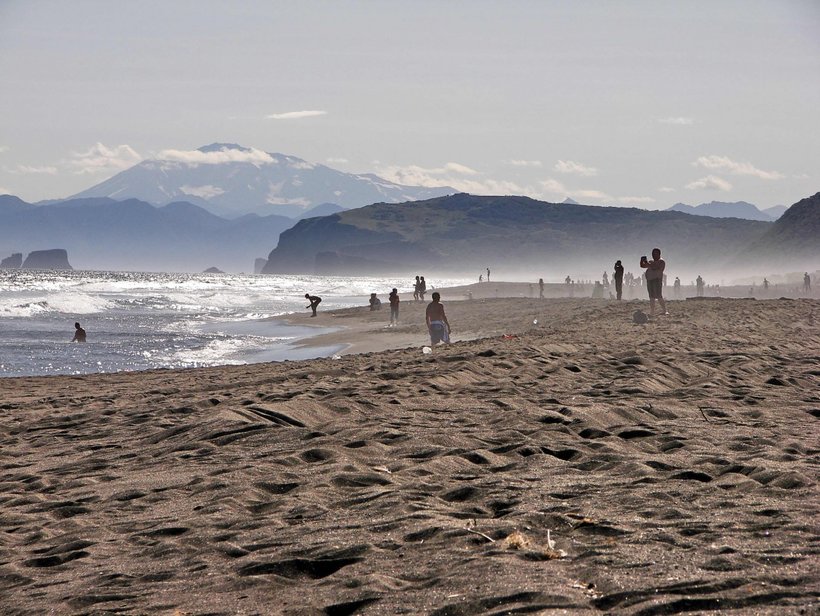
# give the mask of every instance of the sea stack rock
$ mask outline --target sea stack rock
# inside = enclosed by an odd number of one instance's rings
[[[224,271],[223,271],[218,268],[214,266],[215,267],[210,267],[206,269],[203,273],[212,274],[224,274]]]
[[[34,251],[29,254],[21,266],[25,269],[42,269],[71,270],[73,269],[68,260],[67,251],[64,249],[52,249],[48,250]]]
[[[267,263],[267,259],[261,258],[256,258],[254,262],[254,274],[261,274],[264,268]]]
[[[23,260],[22,253],[14,253],[9,257],[5,258],[0,261],[0,268],[5,269],[18,269],[22,267]]]

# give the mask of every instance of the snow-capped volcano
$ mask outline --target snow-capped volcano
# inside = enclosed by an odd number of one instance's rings
[[[403,186],[370,174],[349,174],[295,157],[240,146],[236,144],[215,143],[195,150],[164,150],[157,158],[145,160],[99,184],[79,193],[71,198],[106,197],[117,199],[135,198],[157,205],[183,200],[195,203],[220,216],[234,217],[252,213],[263,215],[274,214],[295,217],[320,204],[334,203],[348,209],[378,202],[399,202],[426,199],[453,193],[456,189]]]

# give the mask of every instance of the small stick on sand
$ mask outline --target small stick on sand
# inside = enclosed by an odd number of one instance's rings
[[[705,420],[708,422],[710,421],[706,415],[704,411],[704,407],[698,406],[700,407],[698,407]]]
[[[487,535],[481,532],[468,528],[465,527],[463,530],[465,530],[470,533],[478,535],[486,539],[490,542],[495,543],[495,540],[490,537]]]

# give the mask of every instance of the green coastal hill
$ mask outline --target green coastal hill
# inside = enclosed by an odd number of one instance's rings
[[[543,270],[578,271],[585,268],[602,271],[620,258],[628,269],[655,246],[662,247],[666,259],[686,264],[686,270],[717,269],[770,231],[775,223],[727,218],[714,218],[671,211],[648,211],[643,209],[548,203],[521,196],[480,196],[458,194],[426,200],[397,204],[379,203],[327,216],[303,220],[280,235],[278,246],[271,252],[263,273],[376,274],[427,271],[476,274],[488,266],[506,274],[521,271]]]

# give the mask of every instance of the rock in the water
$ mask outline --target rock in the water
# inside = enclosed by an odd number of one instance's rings
[[[23,262],[22,253],[14,253],[9,257],[5,258],[0,261],[0,268],[7,269],[17,269],[21,268]]]
[[[50,250],[31,251],[21,266],[25,269],[47,269],[72,270],[73,268],[69,263],[66,249],[52,249]]]
[[[204,273],[221,274],[225,273],[224,272],[216,267],[209,267],[208,269],[204,270],[203,274]]]

